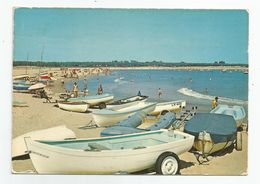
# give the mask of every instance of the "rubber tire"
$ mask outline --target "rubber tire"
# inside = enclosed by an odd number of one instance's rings
[[[100,105],[99,103],[99,108],[102,109],[106,108],[106,104],[105,103],[101,103]]]
[[[241,151],[242,149],[242,132],[237,132],[236,145],[236,149],[237,151]]]
[[[174,175],[179,174],[180,168],[179,164],[180,162],[179,158],[178,157],[175,153],[171,152],[165,152],[163,153],[157,158],[155,166],[156,173],[160,175],[164,175],[164,174],[161,167],[166,158],[167,158],[171,157],[177,161],[177,167],[178,167],[176,171],[177,172],[175,172],[170,175]]]
[[[161,112],[161,115],[164,115],[170,111],[164,110]]]

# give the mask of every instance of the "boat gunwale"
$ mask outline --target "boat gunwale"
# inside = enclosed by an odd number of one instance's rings
[[[148,99],[148,96],[144,95],[138,96],[140,95],[136,95],[134,96],[130,96],[130,97],[117,100],[106,105],[121,105],[133,102],[145,101],[144,100]],[[125,102],[120,102],[122,101],[130,99],[135,97],[139,97],[137,96],[142,97],[144,98],[136,100]]]

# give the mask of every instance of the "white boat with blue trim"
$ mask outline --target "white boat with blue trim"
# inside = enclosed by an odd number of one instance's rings
[[[156,170],[158,174],[166,174],[173,175],[179,172],[179,159],[177,155],[181,154],[190,150],[194,141],[194,136],[181,132],[177,131],[159,130],[119,136],[96,138],[59,141],[35,141],[28,137],[25,140],[33,165],[36,171],[41,174],[106,174],[127,173],[131,173],[144,170],[155,166]]]
[[[152,102],[140,102],[131,106],[128,106],[124,108],[120,107],[116,107],[103,109],[94,109],[92,112],[93,119],[97,126],[110,126],[115,124],[127,118],[137,112],[142,111],[146,114],[150,113],[151,112],[155,109],[156,103]]]

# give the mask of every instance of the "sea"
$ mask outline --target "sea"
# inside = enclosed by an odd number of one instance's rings
[[[101,75],[88,77],[87,80],[89,95],[96,95],[99,84],[102,84],[104,93],[109,93],[114,94],[116,100],[136,95],[140,91],[142,95],[146,95],[149,96],[149,101],[154,101],[159,102],[177,100],[186,100],[187,104],[207,108],[211,107],[211,102],[217,95],[219,99],[219,103],[233,105],[243,105],[247,112],[248,100],[248,75],[243,73],[242,71],[226,70],[228,71],[214,70],[207,71],[203,70],[164,70],[166,69],[158,70],[131,70],[114,70],[110,75]],[[77,80],[66,84],[66,89],[71,90],[74,82],[78,82],[79,89],[83,91],[84,85],[83,79]],[[158,93],[159,87],[162,91],[161,99],[158,97]]]

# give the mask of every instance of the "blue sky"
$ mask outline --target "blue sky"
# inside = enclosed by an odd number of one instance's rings
[[[200,62],[211,63],[215,61],[223,60],[229,63],[248,63],[248,13],[244,10],[161,10],[107,9],[68,9],[64,8],[57,9],[35,8],[31,9],[25,8],[20,8],[15,10],[14,19],[14,61],[26,60],[28,52],[30,61],[35,61],[40,60],[43,49],[43,61],[57,61],[61,62],[72,61],[101,61],[124,60],[131,60],[146,61],[159,60],[167,62]]]

